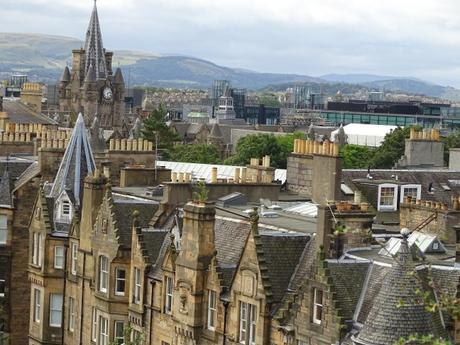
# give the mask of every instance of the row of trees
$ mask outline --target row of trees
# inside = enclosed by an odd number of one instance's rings
[[[158,148],[164,160],[212,164],[245,165],[249,163],[251,158],[271,155],[271,166],[278,168],[286,168],[288,155],[293,151],[294,140],[298,138],[305,139],[305,134],[301,132],[279,136],[271,134],[263,134],[251,135],[244,137],[239,140],[235,149],[235,154],[222,162],[218,146],[203,144],[173,145],[180,140],[179,135],[169,128],[166,123],[167,112],[161,108],[153,111],[144,122],[143,136],[148,140],[158,143]],[[344,161],[344,168],[351,169],[375,168],[386,169],[392,168],[395,164],[404,154],[405,140],[410,135],[410,127],[398,128],[386,135],[381,146],[376,148],[354,145],[344,145],[340,151]],[[443,139],[445,146],[445,161],[448,161],[449,148],[460,147],[460,131],[456,131]]]

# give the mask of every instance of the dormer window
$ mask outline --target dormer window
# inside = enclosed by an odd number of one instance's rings
[[[408,196],[412,197],[412,199],[421,199],[421,185],[402,185],[401,188],[401,193],[400,202],[403,202],[405,197]]]
[[[67,194],[63,193],[56,203],[56,210],[55,214],[56,218],[56,221],[66,223],[70,223],[71,219],[72,219],[73,207],[71,202]]]
[[[396,211],[397,207],[398,185],[394,184],[380,184],[378,190],[378,211]]]

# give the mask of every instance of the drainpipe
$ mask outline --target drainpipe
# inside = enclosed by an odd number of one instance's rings
[[[63,286],[62,303],[62,307],[61,330],[61,344],[64,345],[65,331],[65,303],[66,295],[67,267],[67,255],[69,246],[68,241],[64,246],[64,270],[63,274],[64,278]]]
[[[153,330],[152,332],[153,319],[153,307],[154,303],[153,302],[154,294],[154,290],[156,283],[153,279],[151,282],[151,291],[150,310],[150,315],[149,336],[149,340],[150,340],[149,344],[151,345],[153,344],[152,339]]]
[[[84,314],[83,310],[84,302],[85,282],[86,259],[86,252],[83,252],[83,270],[81,279],[82,283],[81,292],[81,303],[80,310],[81,308],[80,325],[80,345],[83,345],[82,339],[83,331]],[[91,326],[91,330],[93,326],[93,324],[92,323]],[[91,317],[93,316],[91,310]]]
[[[221,344],[225,345],[226,344],[227,332],[227,318],[229,303],[228,301],[224,301],[223,303],[224,307],[224,317],[223,334],[223,343]]]

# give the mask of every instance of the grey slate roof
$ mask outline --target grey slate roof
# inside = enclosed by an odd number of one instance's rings
[[[18,189],[33,178],[39,175],[41,171],[39,165],[37,161],[35,161],[27,167],[27,169],[23,171],[23,172],[18,178],[15,182],[14,189],[16,190]]]
[[[289,290],[294,291],[299,288],[306,277],[310,277],[313,271],[313,264],[316,257],[316,238],[314,235],[306,245],[299,261],[299,265],[296,268],[293,274],[289,283]]]
[[[277,302],[281,302],[288,288],[292,276],[300,261],[306,245],[310,239],[309,235],[297,233],[283,233],[275,231],[263,231],[259,232],[263,254],[263,258],[267,267],[268,279],[273,297],[272,301]]]
[[[407,241],[407,237],[403,237],[398,255],[383,282],[380,290],[375,299],[362,328],[358,335],[352,339],[356,344],[369,345],[392,345],[401,338],[406,338],[410,335],[414,334],[425,335],[432,334],[437,337],[446,335],[441,320],[440,313],[428,313],[416,292],[417,288],[423,290],[423,286],[420,280],[414,274],[415,268]]]
[[[118,230],[119,241],[125,248],[131,248],[132,236],[132,231],[133,213],[136,209],[139,213],[138,219],[140,227],[147,227],[150,220],[158,207],[158,204],[153,202],[145,202],[141,201],[137,202],[131,201],[121,201],[114,200],[112,209]]]
[[[76,122],[72,135],[62,160],[51,190],[49,197],[55,199],[65,190],[70,189],[74,196],[77,205],[81,205],[83,190],[83,179],[94,172],[96,167],[83,117],[81,113],[80,113]]]
[[[224,219],[217,218],[215,222],[215,245],[217,253],[217,261],[222,274],[222,285],[229,288],[233,280],[236,269],[241,257],[243,250],[251,229],[249,224],[245,222],[232,221]]]
[[[69,68],[67,67],[69,66],[66,66],[60,79],[61,82],[70,82],[71,77]]]
[[[85,76],[89,75],[96,80],[99,79],[103,79],[107,78],[107,69],[105,55],[99,21],[96,3],[95,1],[89,24],[86,35],[86,39],[84,48],[86,56],[85,69]],[[89,70],[92,65],[92,71]]]
[[[10,176],[8,170],[5,169],[3,175],[0,180],[0,207],[12,207],[13,205],[12,201],[11,188],[11,183]]]
[[[150,264],[156,265],[158,259],[166,237],[170,235],[168,231],[160,230],[143,229],[141,233],[143,244],[143,248],[146,249]]]

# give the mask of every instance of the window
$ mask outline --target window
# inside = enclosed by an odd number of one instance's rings
[[[70,202],[67,200],[63,200],[61,206],[62,206],[61,211],[62,216],[66,217],[70,217],[71,209]]]
[[[257,321],[256,306],[245,302],[240,302],[240,313],[239,336],[239,344],[246,344],[251,345],[256,344],[256,327]]]
[[[312,319],[313,323],[317,324],[321,324],[322,320],[323,308],[323,291],[320,289],[315,288],[314,290],[313,288],[313,317]]]
[[[378,210],[381,211],[395,211],[397,207],[397,192],[398,186],[394,184],[381,184],[383,185],[379,185],[378,202]]]
[[[6,284],[6,283],[4,279],[0,279],[0,297],[4,297],[5,296]]]
[[[141,333],[138,331],[133,329],[130,337],[131,342],[135,343],[136,344],[140,343],[142,339]]]
[[[122,321],[115,321],[114,328],[114,336],[115,344],[122,345],[124,342],[124,322]]]
[[[69,331],[73,332],[74,331],[75,323],[75,299],[71,297],[69,299],[69,318],[68,325]]]
[[[33,321],[39,323],[41,320],[41,291],[38,289],[34,289],[34,293],[33,296],[34,300],[34,304]]]
[[[100,315],[99,322],[99,345],[108,345],[108,319],[101,316]]]
[[[33,236],[33,244],[32,263],[35,265],[41,267],[42,257],[42,235],[39,233],[34,233]]]
[[[54,268],[59,269],[63,269],[64,267],[64,247],[60,246],[55,246],[54,249]]]
[[[50,294],[50,320],[49,322],[51,327],[61,327],[62,317],[62,309],[63,295],[61,294]]]
[[[71,272],[74,276],[75,275],[77,274],[78,256],[78,244],[76,243],[72,243],[71,246]]]
[[[116,271],[115,291],[115,295],[124,296],[125,292],[126,270],[122,268],[117,268]]]
[[[97,311],[95,307],[93,307],[92,310],[92,320],[91,335],[91,339],[94,341],[98,340],[97,339]]]
[[[208,297],[208,303],[207,328],[210,330],[215,330],[217,307],[216,292],[212,290],[209,290]]]
[[[403,202],[405,197],[407,196],[411,196],[414,199],[421,199],[421,185],[402,185],[401,188],[400,202]]]
[[[0,215],[0,245],[5,244],[6,244],[7,240],[7,233],[8,235],[7,229],[7,216],[5,215]]]
[[[171,277],[166,277],[165,286],[165,313],[170,314],[172,314],[173,294],[173,281]]]
[[[134,268],[134,303],[139,304],[141,303],[141,272],[139,268]]]
[[[104,256],[100,256],[99,267],[99,291],[102,292],[106,293],[107,292],[108,282],[108,266],[109,266],[108,262],[108,258]]]

